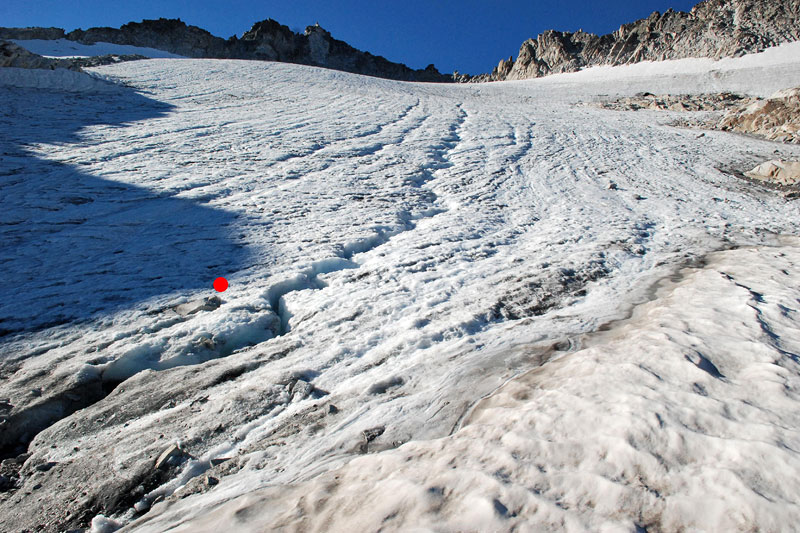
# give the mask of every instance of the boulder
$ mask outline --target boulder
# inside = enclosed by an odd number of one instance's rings
[[[800,162],[794,161],[790,161],[772,160],[759,165],[750,171],[744,174],[753,179],[783,186],[790,186],[800,184]]]
[[[156,470],[161,470],[166,469],[179,461],[185,454],[177,444],[172,444],[161,453],[154,465]]]
[[[186,316],[205,311],[212,311],[218,308],[222,302],[218,295],[191,301],[183,304],[177,305],[174,309],[176,313],[182,316]]]

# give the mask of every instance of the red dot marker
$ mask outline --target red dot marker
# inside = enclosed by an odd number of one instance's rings
[[[218,292],[224,292],[228,287],[228,281],[223,277],[219,277],[214,280],[213,285],[214,289]]]

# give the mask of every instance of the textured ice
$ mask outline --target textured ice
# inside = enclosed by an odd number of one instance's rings
[[[53,488],[63,467],[77,491],[132,494],[140,483],[135,473],[177,441],[192,457],[170,483],[136,498],[112,519],[128,522],[159,495],[169,496],[129,527],[145,531],[214,529],[242,507],[242,530],[286,525],[319,530],[398,528],[502,529],[511,527],[634,530],[656,521],[666,528],[746,529],[770,513],[777,529],[797,519],[795,478],[795,329],[796,242],[774,236],[795,233],[800,204],[736,178],[727,169],[750,169],[758,159],[799,157],[800,149],[720,132],[698,133],[672,127],[673,113],[620,113],[572,104],[606,95],[731,90],[752,95],[800,84],[796,46],[734,61],[649,65],[645,76],[630,66],[521,82],[457,86],[398,83],[302,66],[260,62],[154,59],[91,69],[125,84],[107,93],[2,87],[2,199],[0,260],[7,274],[1,300],[0,397],[10,397],[17,421],[29,420],[28,432],[5,433],[4,450],[30,443],[30,463],[57,462],[33,503],[20,490],[0,505],[21,509],[77,509],[81,501]],[[719,257],[650,304],[651,318],[638,316],[597,345],[583,346],[584,336],[652,298],[654,283],[717,249],[754,246]],[[231,282],[219,306],[190,313],[177,311],[213,295],[211,284],[220,275]],[[203,471],[220,478],[214,486],[201,483]],[[614,511],[618,508],[640,510],[642,517]]]

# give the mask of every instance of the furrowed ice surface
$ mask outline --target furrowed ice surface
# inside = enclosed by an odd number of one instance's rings
[[[143,517],[136,531],[216,531],[223,526],[244,532],[272,530],[311,531],[517,531],[789,531],[800,519],[800,415],[797,410],[800,392],[800,330],[797,319],[800,291],[794,281],[800,273],[800,240],[791,237],[775,247],[744,248],[710,255],[706,267],[684,271],[676,281],[662,284],[655,300],[635,308],[633,316],[605,332],[588,335],[582,350],[567,354],[511,381],[476,406],[457,433],[443,439],[411,442],[395,449],[359,458],[338,469],[303,483],[267,487],[222,504],[210,498],[179,501],[172,510]]]
[[[151,60],[92,69],[125,82],[116,94],[68,96],[56,90],[0,88],[5,99],[2,174],[6,206],[0,257],[7,271],[19,274],[0,302],[4,357],[0,363],[0,395],[13,405],[0,444],[6,457],[28,449],[23,488],[2,501],[1,525],[35,527],[40,524],[81,525],[94,513],[112,511],[128,522],[163,495],[170,497],[144,516],[144,530],[199,517],[204,510],[267,485],[305,483],[361,454],[377,452],[375,461],[391,461],[410,446],[423,451],[458,428],[451,440],[459,446],[487,410],[469,408],[514,376],[543,364],[573,348],[572,339],[624,314],[649,297],[653,282],[717,248],[772,243],[772,233],[795,233],[799,204],[719,170],[750,167],[764,159],[799,157],[800,149],[714,131],[705,134],[669,127],[674,113],[617,113],[572,104],[605,95],[730,90],[757,95],[800,84],[796,45],[763,54],[699,66],[691,60],[636,68],[606,69],[523,82],[465,87],[398,83],[295,65],[209,60]],[[155,459],[177,441],[186,460],[181,467],[155,471]],[[211,282],[224,275],[231,286],[214,301]],[[533,416],[538,407],[524,404],[510,424]],[[412,526],[419,514],[403,512],[397,518]],[[557,360],[581,361],[581,351]],[[516,513],[510,502],[492,508]],[[35,499],[24,492],[39,483]]]

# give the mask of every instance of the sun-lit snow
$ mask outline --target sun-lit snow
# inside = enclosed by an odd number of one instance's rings
[[[562,356],[514,380],[477,404],[456,433],[444,439],[410,442],[394,450],[355,459],[344,467],[301,484],[270,486],[225,503],[208,494],[203,499],[179,501],[173,509],[144,518],[139,531],[215,531],[224,526],[244,532],[285,529],[296,531],[366,531],[415,529],[422,531],[631,531],[650,528],[660,531],[790,531],[800,518],[800,455],[800,415],[796,409],[800,398],[800,331],[797,320],[798,285],[788,281],[800,274],[800,240],[776,240],[775,247],[747,248],[710,255],[704,268],[687,270],[659,287],[654,301],[636,308],[633,317],[606,331],[582,338],[584,349]]]
[[[78,482],[92,485],[110,468],[119,475],[177,440],[193,457],[178,478],[142,498],[174,495],[142,516],[139,530],[156,532],[181,523],[186,531],[210,530],[239,508],[258,502],[241,529],[290,525],[328,530],[393,528],[489,529],[511,527],[631,530],[657,519],[666,527],[744,529],[761,519],[777,526],[796,522],[796,454],[796,315],[797,242],[774,236],[795,233],[800,204],[731,175],[766,159],[800,157],[800,149],[722,132],[697,132],[668,125],[678,115],[667,112],[620,113],[573,104],[607,95],[728,90],[757,95],[800,84],[797,49],[791,45],[750,57],[682,69],[696,60],[649,65],[645,76],[628,66],[520,82],[459,86],[392,82],[302,66],[260,62],[156,59],[91,69],[124,84],[98,93],[3,87],[3,209],[0,256],[7,274],[0,305],[5,355],[0,391],[20,409],[37,405],[31,388],[45,395],[100,380],[119,385],[111,394],[42,430],[31,443],[32,461],[102,465]],[[715,256],[605,336],[584,336],[653,298],[653,284],[717,249],[754,247]],[[210,296],[217,275],[231,282],[218,308],[187,314],[178,306]],[[216,457],[235,464],[213,489],[194,483]],[[116,520],[134,520],[133,509]]]

